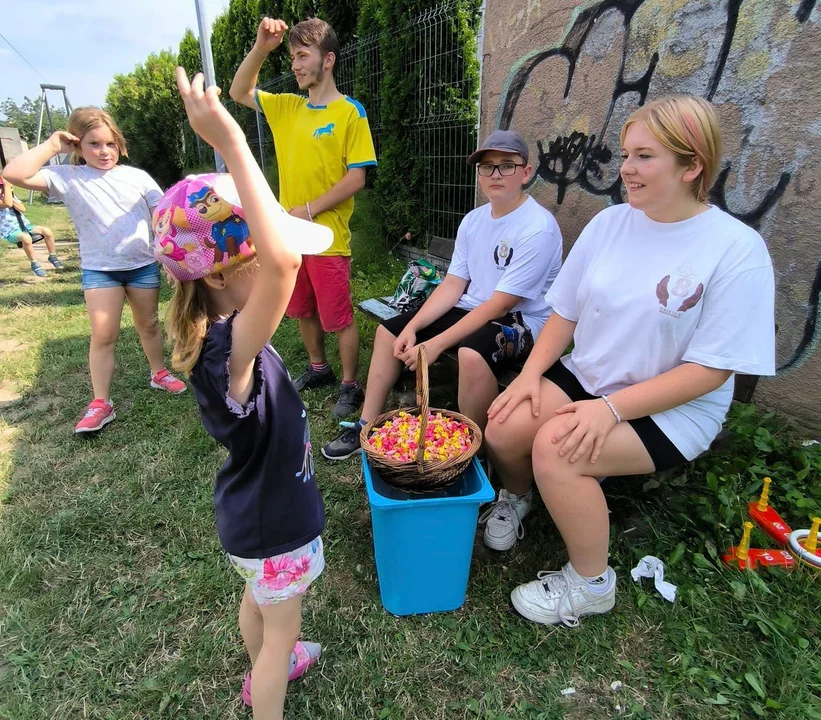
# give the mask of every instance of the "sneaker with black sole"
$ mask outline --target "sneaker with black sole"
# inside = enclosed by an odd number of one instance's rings
[[[364,393],[359,382],[352,385],[341,384],[337,401],[333,408],[332,413],[337,417],[345,417],[356,412],[364,401]]]
[[[316,371],[309,365],[304,373],[292,382],[295,388],[298,392],[326,386],[331,386],[336,384],[337,380],[334,373],[331,369],[321,373]]]
[[[338,461],[345,460],[361,450],[360,439],[361,426],[357,423],[344,422],[339,424],[343,429],[342,433],[335,439],[325,445],[321,451],[324,457],[330,460]]]

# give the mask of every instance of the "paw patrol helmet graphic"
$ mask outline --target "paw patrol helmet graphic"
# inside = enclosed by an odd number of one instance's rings
[[[255,256],[255,249],[233,179],[227,174],[210,173],[186,178],[177,183],[165,193],[153,214],[154,255],[172,276],[181,281],[196,280],[235,264],[242,263]],[[327,227],[291,216],[277,203],[275,221],[285,244],[301,254],[318,254],[328,249],[333,241],[333,232]]]

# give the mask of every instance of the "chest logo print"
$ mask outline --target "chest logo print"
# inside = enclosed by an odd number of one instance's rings
[[[695,307],[701,299],[703,295],[704,287],[702,283],[698,284],[692,294],[690,294],[690,287],[692,282],[689,278],[681,277],[677,280],[672,290],[668,289],[671,276],[668,274],[661,279],[657,285],[656,290],[656,295],[660,304],[666,309],[671,295],[681,298],[684,298],[675,312],[678,313],[685,312]],[[672,310],[667,310],[667,314],[673,314]]]
[[[513,255],[513,248],[510,247],[507,240],[502,240],[500,244],[494,249],[493,257],[497,267],[506,268],[510,265]]]
[[[335,125],[334,123],[328,123],[327,125],[317,128],[313,133],[313,138],[320,139],[323,135],[332,136]]]

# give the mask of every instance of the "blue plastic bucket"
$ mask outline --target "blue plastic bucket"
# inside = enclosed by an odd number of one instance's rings
[[[460,607],[465,599],[480,504],[493,501],[495,494],[482,467],[475,457],[464,474],[451,485],[439,491],[422,495],[406,493],[385,483],[363,455],[363,470],[371,511],[375,558],[382,604],[388,612],[398,615],[451,611]]]

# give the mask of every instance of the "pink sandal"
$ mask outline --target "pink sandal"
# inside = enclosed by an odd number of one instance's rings
[[[291,654],[290,663],[290,669],[288,680],[293,681],[303,676],[318,660],[321,654],[321,645],[317,643],[298,641],[295,646]],[[244,704],[249,707],[252,707],[251,690],[251,672],[248,672],[245,677],[242,692],[242,699]]]

